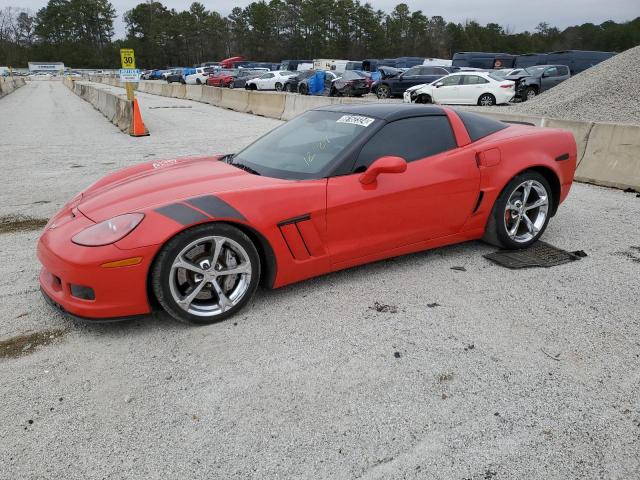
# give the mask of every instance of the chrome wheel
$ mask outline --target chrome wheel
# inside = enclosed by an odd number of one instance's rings
[[[384,85],[380,85],[377,89],[377,96],[380,100],[381,99],[389,98],[391,94],[390,88],[388,86]]]
[[[481,96],[479,102],[481,106],[490,106],[494,105],[495,102],[493,96],[488,94],[486,94]]]
[[[187,313],[201,317],[213,317],[221,314],[238,304],[246,294],[251,283],[252,266],[250,258],[245,249],[236,241],[223,236],[209,236],[195,240],[182,249],[175,258],[171,266],[169,276],[169,289],[174,301]]]
[[[547,190],[541,183],[536,180],[526,180],[518,185],[512,192],[507,201],[504,213],[504,223],[506,231],[510,239],[518,243],[526,243],[537,237],[544,226],[549,212],[549,196]]]

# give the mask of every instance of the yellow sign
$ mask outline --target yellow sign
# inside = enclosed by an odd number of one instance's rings
[[[122,68],[125,69],[132,69],[136,68],[135,62],[134,49],[120,49]]]

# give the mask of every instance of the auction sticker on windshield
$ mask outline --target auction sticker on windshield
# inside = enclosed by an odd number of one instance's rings
[[[344,115],[338,119],[335,123],[340,123],[353,124],[361,126],[367,127],[376,120],[373,118],[357,115]]]

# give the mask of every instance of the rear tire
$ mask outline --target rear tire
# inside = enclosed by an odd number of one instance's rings
[[[281,92],[283,90],[282,85],[282,84],[278,82],[278,83],[275,84],[275,89],[277,92]]]
[[[231,225],[218,223],[200,225],[181,232],[165,244],[152,265],[150,278],[152,290],[163,309],[173,318],[184,323],[209,324],[221,321],[233,315],[247,304],[257,288],[261,271],[259,256],[254,244],[243,232]],[[224,276],[224,270],[241,270],[241,272]]]
[[[520,249],[528,247],[540,238],[547,227],[551,214],[554,199],[550,185],[543,175],[533,171],[526,171],[514,177],[504,188],[496,200],[487,223],[483,240],[495,246],[507,249]]]
[[[496,100],[495,98],[492,94],[486,93],[480,96],[477,103],[480,106],[492,106],[496,105]]]
[[[198,85],[202,85],[202,83],[200,79],[198,79],[200,78],[196,79],[196,84]]]
[[[307,95],[308,93],[308,89],[306,84],[301,84],[299,87],[299,94],[303,95]]]
[[[293,92],[292,91],[292,87],[290,83],[287,83],[285,86],[284,90],[289,93]]]

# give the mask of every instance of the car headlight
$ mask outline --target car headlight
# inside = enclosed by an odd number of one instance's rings
[[[130,213],[111,218],[87,228],[72,237],[72,242],[84,246],[102,246],[111,244],[123,238],[137,227],[144,217],[144,213]]]

